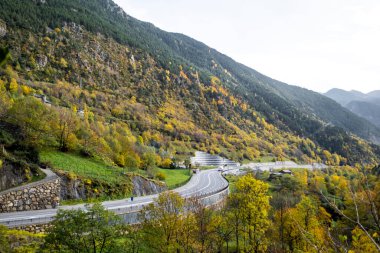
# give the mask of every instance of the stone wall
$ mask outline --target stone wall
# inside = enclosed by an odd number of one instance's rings
[[[61,188],[60,183],[60,178],[54,174],[54,175],[47,173],[48,175],[46,178],[40,181],[28,184],[27,185],[18,187],[1,192],[0,193],[0,213],[33,210],[38,210],[43,209],[54,208],[59,205],[60,197],[60,192]]]
[[[48,223],[46,224],[37,224],[24,226],[16,227],[15,227],[11,229],[21,230],[33,233],[45,233],[51,226],[52,228],[52,224]]]

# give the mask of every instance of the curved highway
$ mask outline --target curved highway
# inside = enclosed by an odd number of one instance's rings
[[[179,193],[183,198],[196,197],[200,197],[210,195],[218,192],[228,187],[228,183],[217,170],[209,170],[201,171],[193,175],[191,179],[188,183],[181,187],[174,189],[174,191]],[[53,220],[58,210],[63,209],[63,210],[78,209],[85,209],[85,204],[78,204],[80,205],[66,206],[61,206],[56,209],[51,209],[27,211],[7,213],[0,213],[0,224],[10,227],[47,223]],[[155,198],[157,198],[158,194],[152,195],[139,197],[135,197],[133,201],[126,199],[102,202],[102,204],[106,209],[111,210],[118,214],[122,214],[139,211],[144,206],[153,202]]]

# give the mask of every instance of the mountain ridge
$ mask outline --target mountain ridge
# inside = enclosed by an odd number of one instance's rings
[[[350,145],[360,145],[352,133],[372,141],[380,137],[380,131],[367,121],[356,116],[329,99],[319,94],[274,80],[193,39],[185,35],[165,32],[148,23],[139,21],[127,15],[111,1],[98,0],[94,1],[69,0],[64,2],[53,0],[42,3],[38,1],[14,1],[6,0],[1,3],[0,13],[12,31],[6,38],[15,56],[12,63],[14,67],[20,66],[19,76],[37,82],[44,81],[54,83],[58,80],[66,80],[74,85],[88,90],[96,88],[118,96],[136,97],[138,102],[146,107],[149,114],[155,113],[150,104],[157,106],[171,102],[165,97],[171,89],[176,89],[180,94],[175,103],[181,103],[189,114],[200,118],[195,120],[199,124],[206,124],[209,117],[234,124],[246,132],[258,131],[255,121],[262,120],[274,126],[282,131],[313,140],[317,143],[323,143],[324,148],[347,157],[355,157],[344,146],[343,139],[347,139]],[[17,34],[31,34],[34,40],[41,40],[45,47],[32,43],[33,47],[43,52],[38,54],[29,49],[25,52],[11,40],[20,40]],[[119,43],[119,56],[98,46],[112,39]],[[36,68],[25,58],[40,61],[40,57],[47,58],[46,66]],[[154,96],[151,95],[153,87],[161,87]],[[62,46],[59,50],[51,46],[55,43]],[[47,49],[52,53],[52,59],[48,58]],[[98,57],[98,62],[93,62],[92,56]],[[21,38],[23,45],[29,41]],[[63,32],[55,32],[53,28],[57,28]],[[334,115],[328,115],[328,111],[334,111]],[[329,141],[324,140],[329,132]],[[103,69],[97,69],[95,65],[100,65]],[[180,101],[187,97],[190,101]],[[59,65],[60,58],[65,60]],[[81,40],[82,35],[88,40]],[[121,51],[126,46],[125,52]]]
[[[334,100],[354,113],[359,116],[367,120],[376,126],[380,128],[380,90],[376,90],[366,93],[364,93],[352,90],[350,91],[346,91],[342,89],[335,89],[328,90],[324,95]]]

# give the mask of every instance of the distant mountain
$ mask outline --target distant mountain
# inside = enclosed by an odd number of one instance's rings
[[[376,90],[371,92],[370,92],[366,94],[369,98],[375,98],[380,99],[380,90]]]
[[[361,100],[365,98],[365,94],[362,93],[357,91],[348,91],[336,88],[334,88],[323,94],[326,96],[334,100],[343,106],[345,106],[352,101],[359,100]]]
[[[376,125],[380,127],[380,106],[369,102],[361,101],[351,101],[351,102],[346,105],[346,106],[349,110],[362,117],[366,119]]]
[[[193,147],[220,153],[225,152],[239,156],[253,146],[263,152],[270,153],[277,147],[291,145],[297,148],[280,148],[287,151],[289,156],[312,156],[324,149],[348,158],[349,162],[378,160],[379,147],[361,140],[357,136],[380,144],[380,130],[372,124],[330,99],[320,94],[272,79],[240,63],[200,42],[182,34],[165,32],[148,23],[140,21],[128,15],[118,6],[109,0],[84,1],[80,0],[50,0],[46,1],[24,0],[1,0],[0,5],[0,15],[9,31],[0,44],[10,48],[12,55],[12,65],[23,83],[55,83],[63,79],[76,89],[74,93],[79,95],[66,96],[65,91],[51,92],[41,84],[48,96],[57,103],[80,107],[85,103],[91,110],[112,120],[118,119],[127,122],[136,135],[161,134],[161,138],[152,138],[151,145],[159,147],[157,139],[163,139],[174,147],[180,141],[191,141]],[[304,145],[311,140],[316,144],[314,152]],[[85,95],[94,91],[104,92],[100,95]],[[133,110],[135,104],[137,100],[139,110]],[[304,140],[292,145],[296,138]],[[133,101],[131,106],[125,101]],[[258,143],[257,138],[266,145]]]
[[[369,103],[375,104],[379,106],[380,106],[380,90],[376,90],[378,91],[373,91],[367,94],[367,96],[366,101],[371,102]]]
[[[376,126],[380,128],[380,90],[373,91],[366,94],[361,92],[352,90],[353,91],[347,91],[340,89],[335,88],[330,90],[326,93],[324,95],[334,100],[354,113],[359,116],[367,120]]]

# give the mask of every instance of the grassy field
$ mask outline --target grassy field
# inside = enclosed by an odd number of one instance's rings
[[[163,173],[166,177],[165,182],[170,190],[171,189],[178,187],[186,182],[190,179],[190,173],[188,169],[163,169],[159,168],[158,171]]]
[[[65,153],[54,151],[45,151],[40,153],[40,157],[43,162],[48,162],[56,169],[74,173],[79,176],[87,178],[91,178],[111,182],[116,182],[120,180],[120,176],[123,172],[123,168],[113,167],[99,161],[87,158],[84,158],[78,155],[69,153]]]
[[[124,172],[128,172],[128,169],[110,166],[100,161],[97,161],[93,159],[87,158],[82,157],[78,155],[70,153],[64,153],[56,151],[44,151],[40,153],[40,157],[43,162],[48,162],[56,169],[74,173],[79,176],[86,178],[90,178],[110,182],[116,182],[120,181],[120,175]],[[160,169],[159,167],[158,171],[163,173],[166,177],[165,182],[170,190],[188,181],[190,177],[189,170],[185,169]]]

